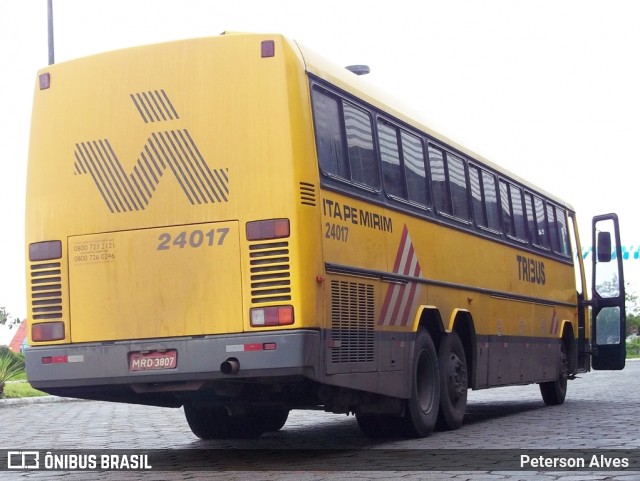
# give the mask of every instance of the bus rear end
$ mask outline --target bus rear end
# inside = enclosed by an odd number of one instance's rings
[[[314,227],[318,225],[313,165],[294,167],[294,157],[313,156],[312,133],[294,131],[310,124],[304,121],[306,81],[298,52],[280,36],[224,35],[219,37],[128,49],[55,65],[40,71],[35,91],[28,173],[27,214],[27,288],[29,300],[29,348],[26,353],[28,379],[34,387],[57,395],[178,407],[199,399],[242,399],[247,406],[262,392],[273,390],[273,377],[289,387],[291,398],[315,377],[319,346],[316,273],[322,269]]]

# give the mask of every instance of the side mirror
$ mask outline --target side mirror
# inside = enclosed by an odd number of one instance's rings
[[[611,261],[612,257],[611,253],[612,251],[611,236],[610,232],[601,232],[603,231],[597,233],[597,256],[598,262],[607,263]]]

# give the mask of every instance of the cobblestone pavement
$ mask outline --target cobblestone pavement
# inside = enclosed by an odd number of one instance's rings
[[[337,479],[356,480],[371,479],[426,480],[447,479],[552,481],[597,480],[640,481],[640,471],[532,471],[476,470],[472,456],[458,453],[460,470],[446,472],[386,471],[382,454],[389,450],[476,449],[580,449],[588,452],[600,449],[640,450],[640,438],[638,434],[637,407],[640,391],[640,362],[629,362],[622,372],[592,372],[570,382],[567,400],[563,406],[544,407],[537,385],[469,392],[468,408],[462,428],[451,432],[437,432],[425,439],[371,441],[360,433],[355,418],[315,411],[293,411],[285,427],[277,433],[269,433],[256,440],[201,441],[192,434],[184,418],[182,410],[100,402],[0,402],[0,426],[2,449],[204,449],[335,449],[364,453],[365,466],[376,470],[366,471],[340,471],[339,460],[330,457],[312,470],[293,471],[282,465],[283,471],[188,471],[189,465],[179,466],[181,470],[162,472],[0,472],[0,479],[63,479],[67,481],[94,479],[119,480],[209,479],[240,480],[314,480]]]

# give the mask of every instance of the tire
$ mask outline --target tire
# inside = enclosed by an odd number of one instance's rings
[[[440,373],[440,400],[437,426],[438,430],[454,430],[459,428],[462,424],[466,409],[467,402],[468,380],[467,362],[463,345],[457,333],[454,331],[442,338],[439,349],[438,358]]]
[[[561,344],[559,376],[557,380],[540,383],[539,385],[542,397],[545,405],[560,405],[564,403],[566,397],[569,372],[569,364],[564,341]]]
[[[257,438],[265,432],[264,428],[260,423],[254,422],[255,416],[249,414],[234,416],[230,416],[225,408],[220,406],[208,406],[195,403],[185,403],[184,408],[185,416],[190,427],[194,435],[204,440],[217,439],[250,439]]]
[[[401,426],[401,420],[403,419],[396,416],[384,414],[364,414],[356,413],[356,419],[360,429],[365,436],[375,439],[384,439],[400,437],[405,433]]]
[[[260,423],[262,428],[265,432],[277,432],[285,425],[289,414],[289,410],[282,408],[267,408],[258,410],[256,414],[257,416],[256,421]]]
[[[430,335],[425,329],[420,329],[417,334],[414,346],[414,351],[412,367],[411,397],[407,401],[406,410],[404,418],[404,426],[408,435],[416,437],[427,437],[433,430],[437,421],[440,395],[440,381],[438,363],[438,357]]]

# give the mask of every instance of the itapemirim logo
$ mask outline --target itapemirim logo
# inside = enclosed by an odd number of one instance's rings
[[[228,168],[210,169],[187,129],[160,130],[151,134],[145,143],[131,173],[127,174],[108,139],[103,139],[80,142],[75,144],[75,175],[90,175],[111,213],[118,213],[145,210],[166,170],[169,169],[192,205],[227,202],[229,193]],[[179,120],[179,116],[164,89],[129,94],[131,99],[142,120],[146,123],[158,123]]]

